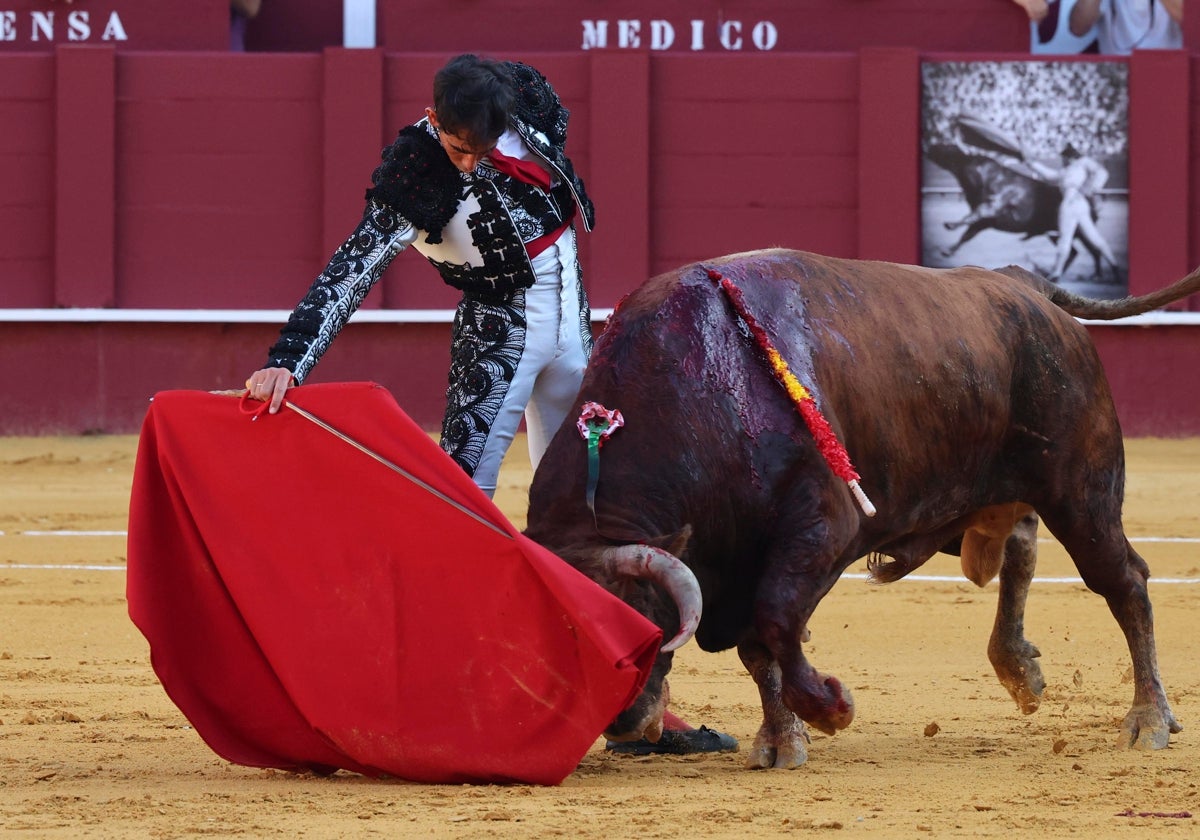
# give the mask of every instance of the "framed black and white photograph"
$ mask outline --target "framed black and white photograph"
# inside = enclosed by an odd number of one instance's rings
[[[922,64],[921,211],[923,264],[937,268],[972,264],[992,268],[1016,263],[1078,293],[1103,299],[1125,296],[1128,286],[1128,66],[1121,61],[1030,61],[926,62]]]

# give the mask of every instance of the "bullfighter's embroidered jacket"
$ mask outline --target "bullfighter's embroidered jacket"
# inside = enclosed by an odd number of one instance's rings
[[[524,244],[563,226],[577,210],[586,231],[594,224],[594,208],[564,151],[569,113],[541,72],[525,64],[508,63],[517,94],[509,129],[548,167],[552,180],[548,192],[498,171],[485,158],[472,174],[458,171],[441,148],[435,129],[426,118],[401,130],[373,174],[363,218],[301,300],[268,353],[267,365],[288,368],[298,384],[303,381],[397,254],[410,245],[427,258],[446,283],[464,292],[455,316],[446,415],[443,422],[442,446],[472,474],[491,424],[513,377],[525,342],[524,292],[536,279]],[[587,353],[591,350],[590,310],[580,282],[580,334]]]

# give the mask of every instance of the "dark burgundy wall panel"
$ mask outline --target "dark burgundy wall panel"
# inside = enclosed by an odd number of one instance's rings
[[[319,51],[327,47],[337,47],[343,45],[343,0],[264,0],[259,16],[248,22],[246,33],[246,48],[250,51],[296,52],[301,51]]]
[[[857,63],[852,56],[781,54],[745,56],[719,55],[703,59],[669,56],[654,60],[650,133],[652,272],[658,273],[695,259],[762,247],[783,246],[850,256],[854,255],[858,148]],[[760,91],[761,95],[748,99],[745,91]]]
[[[273,56],[137,54],[120,58],[118,125],[117,196],[119,305],[126,308],[283,308],[302,292],[319,268],[325,246],[322,240],[323,61],[320,55]]]
[[[1189,110],[1189,55],[1179,51],[1140,51],[1130,61],[1130,178],[1129,207],[1130,293],[1144,293],[1186,273],[1191,265],[1188,243],[1188,180],[1182,176],[1187,170],[1189,155],[1189,124],[1195,117]],[[1187,300],[1169,308],[1187,309]]]
[[[53,56],[0,55],[0,161],[0,257],[0,307],[41,307],[53,305],[53,272],[55,173],[55,72]]]
[[[56,151],[55,208],[55,306],[108,307],[116,305],[114,257],[114,114],[115,52],[107,47],[80,47],[56,52],[55,147]]]
[[[1113,326],[1089,326],[1111,386],[1124,433],[1130,436],[1150,436],[1171,437],[1200,435],[1200,327],[1194,325],[1134,328]]]

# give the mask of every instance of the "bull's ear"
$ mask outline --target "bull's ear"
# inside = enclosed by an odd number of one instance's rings
[[[649,545],[663,550],[671,554],[676,558],[683,559],[692,535],[692,526],[687,524],[677,532],[661,535],[645,541]]]

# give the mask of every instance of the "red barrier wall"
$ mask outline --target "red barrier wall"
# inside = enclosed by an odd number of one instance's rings
[[[427,104],[430,79],[445,54],[333,49],[320,53],[253,54],[171,53],[76,46],[0,58],[0,311],[0,433],[136,430],[150,394],[168,388],[234,388],[261,362],[283,318],[357,219],[379,150]],[[881,46],[835,53],[688,54],[603,50],[524,54],[552,78],[573,114],[569,149],[598,206],[598,229],[581,246],[594,306],[605,309],[651,274],[726,251],[780,245],[836,254],[914,262],[918,256],[918,103],[920,50]],[[1197,63],[1182,53],[1139,54],[1132,58],[1130,290],[1147,291],[1181,275],[1196,262],[1200,223],[1197,207]],[[1200,434],[1200,326],[1094,327],[1127,429],[1136,434]],[[435,428],[442,412],[448,327],[443,323],[353,323],[317,369],[315,379],[375,379],[393,390],[419,423]],[[403,253],[364,307],[370,311],[450,309],[456,298],[415,253]],[[58,307],[139,311],[266,310],[258,324],[218,313],[206,323],[132,323],[108,311],[82,323],[42,311]]]
[[[4,435],[75,434],[92,432],[125,433],[138,430],[152,395],[160,390],[241,388],[251,366],[258,365],[279,331],[276,324],[204,323],[56,323],[5,323],[0,326],[0,356],[5,374],[0,385],[0,426]],[[1088,327],[1106,369],[1124,431],[1129,436],[1200,436],[1200,345],[1197,326],[1117,327]],[[449,324],[394,324],[361,322],[349,324],[310,377],[310,382],[376,381],[388,388],[416,421],[432,431],[439,428],[449,362]]]

